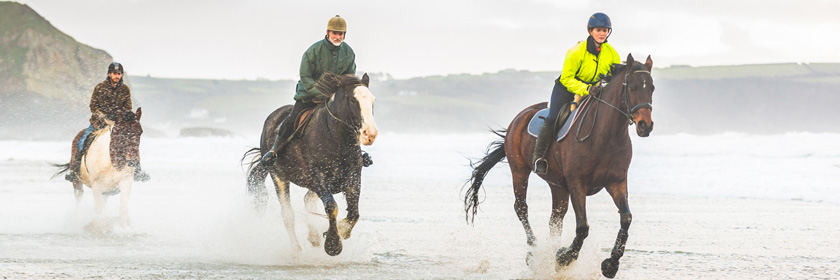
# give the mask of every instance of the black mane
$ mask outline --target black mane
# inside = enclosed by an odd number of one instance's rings
[[[621,73],[626,69],[627,65],[628,64],[612,64],[610,70],[607,75],[606,75],[602,78],[608,82],[610,82],[613,76],[617,74]],[[635,71],[640,70],[644,70],[644,64],[637,61],[634,65],[632,70]]]
[[[335,94],[339,88],[343,88],[352,87],[362,83],[360,79],[356,76],[352,74],[336,75],[328,72],[324,73],[317,83],[316,86],[317,89],[328,98]]]

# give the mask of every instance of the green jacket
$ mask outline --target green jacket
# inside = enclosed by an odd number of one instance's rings
[[[587,50],[588,39],[580,42],[568,51],[565,58],[561,75],[557,82],[561,83],[571,92],[578,95],[584,96],[589,94],[589,86],[596,84],[599,80],[599,74],[608,74],[612,64],[620,63],[620,57],[608,42],[601,44],[601,49],[598,56],[595,55]]]
[[[306,50],[303,56],[300,67],[300,79],[297,85],[296,93],[293,99],[304,102],[312,102],[312,100],[323,99],[324,94],[319,91],[315,86],[317,82],[324,73],[328,72],[339,75],[350,74],[355,74],[356,70],[355,57],[355,53],[346,42],[342,42],[340,46],[335,46],[325,38],[315,43]]]

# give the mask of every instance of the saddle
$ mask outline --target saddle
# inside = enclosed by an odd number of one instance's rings
[[[316,107],[309,108],[302,111],[296,116],[293,129],[295,129],[290,139],[296,138],[303,133],[304,130],[311,119],[313,111],[317,108],[321,106],[314,106]]]
[[[560,124],[556,124],[560,128],[554,127],[558,132],[555,138],[555,142],[560,142],[566,137],[570,128],[574,122],[578,120],[578,113],[582,111],[587,110],[591,99],[589,96],[586,96],[574,110],[570,114],[564,123]],[[532,137],[537,137],[543,124],[549,113],[549,109],[545,108],[537,112],[530,121],[528,127],[528,132]]]

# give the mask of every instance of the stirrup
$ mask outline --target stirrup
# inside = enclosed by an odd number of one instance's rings
[[[543,158],[540,158],[535,161],[534,166],[534,172],[539,175],[545,175],[547,172],[547,160]]]
[[[273,151],[268,151],[261,159],[261,164],[265,166],[271,166],[275,163],[276,159],[276,153]]]
[[[72,182],[74,182],[78,180],[78,176],[76,173],[76,172],[71,171],[66,174],[65,175],[65,180]]]
[[[362,152],[362,163],[363,167],[368,167],[372,165],[373,163],[373,161],[371,157],[367,152],[363,151]]]

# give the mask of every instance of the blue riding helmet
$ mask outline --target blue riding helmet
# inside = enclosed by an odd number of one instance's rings
[[[589,18],[587,26],[587,30],[598,27],[612,29],[611,26],[611,21],[609,17],[605,14],[600,12],[594,14]]]

